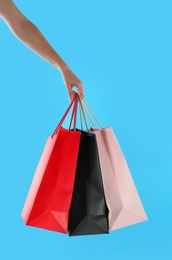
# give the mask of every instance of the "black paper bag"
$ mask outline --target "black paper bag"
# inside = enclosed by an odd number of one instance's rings
[[[106,205],[103,186],[100,165],[95,134],[85,131],[81,131],[81,135],[79,151],[76,172],[74,188],[72,200],[69,215],[69,235],[72,236],[76,235],[99,234],[108,233],[108,210]]]

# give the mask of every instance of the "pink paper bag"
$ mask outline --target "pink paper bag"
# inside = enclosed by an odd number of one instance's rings
[[[138,193],[131,175],[126,161],[113,130],[109,127],[100,129],[93,128],[89,129],[94,132],[96,136],[97,143],[103,182],[106,201],[109,211],[109,229],[113,230],[134,224],[148,220]]]

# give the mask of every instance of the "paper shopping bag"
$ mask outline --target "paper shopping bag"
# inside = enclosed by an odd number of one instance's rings
[[[106,128],[102,128],[100,124],[92,111],[84,99],[79,98],[81,108],[87,129],[90,133],[90,131],[96,135],[97,144],[99,157],[104,189],[107,206],[109,211],[108,218],[109,225],[109,229],[112,230],[120,228],[141,222],[146,221],[147,217],[135,185],[125,158],[115,135],[111,127]],[[93,124],[93,128],[88,128],[88,124],[86,118],[87,114]],[[94,120],[101,127],[97,129],[94,124]]]
[[[115,135],[111,127],[108,128],[96,129],[93,128],[89,129],[95,133],[97,142],[101,168],[102,175],[106,201],[109,211],[109,229],[112,230],[120,228],[141,222],[146,221],[147,217],[135,185],[128,166],[126,160]]]
[[[72,197],[76,167],[80,138],[80,132],[73,130],[63,128],[62,124],[70,109],[73,103],[76,110],[77,95],[72,103],[71,103],[66,112],[52,136],[49,137],[46,144],[38,165],[34,177],[25,203],[22,212],[22,217],[27,225],[50,230],[65,233],[67,233],[68,227],[68,215]]]
[[[108,211],[105,200],[102,179],[97,147],[95,135],[81,130],[81,137],[78,156],[75,181],[73,194],[69,217],[69,236],[82,235],[101,234],[108,233],[108,220],[107,222]]]

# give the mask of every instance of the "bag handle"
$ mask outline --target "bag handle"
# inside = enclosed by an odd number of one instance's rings
[[[73,127],[75,132],[76,130],[76,125],[77,113],[78,99],[78,95],[76,92],[77,97],[76,102],[74,104],[71,118],[69,128],[70,131],[71,129],[72,122],[74,119],[74,126]]]
[[[57,126],[54,131],[51,137],[52,139],[54,135],[57,134],[58,131],[65,119],[71,108],[74,103],[74,106],[77,100],[78,96],[77,92],[76,94],[75,92],[75,96],[73,100],[70,104],[62,118]]]
[[[82,112],[81,105],[79,106],[80,116],[80,120],[81,126],[81,130],[83,130],[82,116]],[[79,103],[80,105],[80,98],[78,96]]]
[[[95,123],[94,125],[93,118],[96,121],[100,128],[102,128],[102,127],[95,115],[88,104],[86,102],[83,97],[79,94],[78,93],[80,103],[82,110],[82,114],[83,112],[84,120],[86,125],[87,131],[88,129],[88,124],[86,122],[86,118],[85,114],[87,114],[94,128],[95,128]]]
[[[81,102],[81,97],[78,95],[80,106],[80,111],[81,121],[82,119],[82,115],[84,118],[85,125],[87,129],[87,131],[89,131],[88,124],[87,123],[86,116],[84,111],[84,107],[82,101]]]

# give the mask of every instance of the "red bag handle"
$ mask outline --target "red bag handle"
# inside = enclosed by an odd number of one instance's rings
[[[79,94],[75,93],[75,96],[73,100],[70,104],[62,118],[57,126],[54,131],[51,137],[52,139],[53,137],[57,132],[65,119],[71,108],[74,103],[74,109],[72,110],[75,110],[75,103],[76,103],[78,99],[78,95]]]
[[[78,100],[79,102],[78,97],[78,93],[77,95],[77,99],[74,105],[72,114],[69,127],[69,131],[71,129],[71,125],[74,118],[74,132],[76,130],[76,126],[77,112]]]

